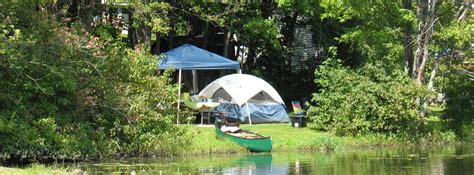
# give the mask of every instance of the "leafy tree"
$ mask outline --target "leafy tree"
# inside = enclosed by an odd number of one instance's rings
[[[2,161],[15,162],[15,161],[99,158],[105,156],[156,155],[167,154],[175,154],[188,139],[186,131],[173,124],[175,113],[174,103],[177,87],[170,82],[169,72],[161,76],[156,76],[155,71],[157,60],[145,50],[131,50],[118,38],[113,38],[120,32],[108,25],[98,26],[92,30],[92,34],[87,32],[79,25],[65,26],[57,22],[57,18],[44,9],[37,11],[34,4],[1,2],[0,7],[1,12],[0,33],[0,83],[2,87],[0,91],[0,150],[4,155]]]
[[[312,101],[318,105],[310,107],[310,115],[316,129],[327,131],[331,131],[341,135],[354,135],[371,133],[392,134],[397,134],[401,136],[409,136],[418,132],[422,134],[424,129],[424,124],[417,112],[413,107],[414,103],[413,98],[421,94],[428,94],[424,90],[416,87],[412,81],[403,75],[403,72],[399,72],[397,76],[380,74],[380,69],[369,65],[359,70],[351,70],[341,66],[340,61],[330,59],[317,69],[315,82],[321,88],[319,93],[314,93]]]
[[[470,141],[474,140],[473,128],[474,124],[473,116],[474,112],[474,81],[470,79],[468,75],[463,71],[459,70],[449,74],[447,78],[450,85],[446,87],[446,96],[448,97],[446,101],[446,108],[445,113],[442,117],[447,123],[456,133],[462,140]]]
[[[445,93],[446,99],[446,108],[445,113],[442,117],[450,128],[454,130],[461,139],[470,141],[474,140],[472,133],[474,110],[473,101],[472,101],[474,85],[473,76],[473,69],[468,65],[472,65],[473,51],[472,46],[474,23],[473,14],[469,12],[473,9],[469,7],[469,3],[465,3],[457,5],[450,3],[444,3],[440,5],[440,13],[442,18],[439,19],[440,27],[439,32],[434,33],[433,40],[434,40],[433,51],[437,53],[429,83],[430,89]],[[439,67],[439,71],[440,77],[435,80],[436,68]]]

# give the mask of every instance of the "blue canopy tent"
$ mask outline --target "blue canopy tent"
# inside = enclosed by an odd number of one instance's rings
[[[179,70],[178,75],[178,84],[182,85],[181,84],[182,70],[210,70],[233,69],[237,69],[240,73],[240,66],[239,62],[233,61],[229,59],[206,50],[197,47],[190,44],[185,44],[164,53],[164,58],[160,59],[157,68],[161,70],[172,68]],[[181,92],[180,88],[178,88],[178,99],[180,98]],[[179,102],[177,108],[178,112],[180,108],[180,103]],[[179,123],[179,113],[176,121]]]
[[[159,61],[158,69],[164,69],[171,68],[183,70],[209,70],[232,69],[240,69],[240,64],[237,62],[211,52],[197,47],[189,44],[185,44],[164,53],[165,57]]]

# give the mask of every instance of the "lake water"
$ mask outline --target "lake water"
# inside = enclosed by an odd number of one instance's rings
[[[254,174],[258,175],[265,174],[362,174],[433,174],[459,174],[474,175],[474,145],[464,145],[462,146],[447,146],[427,147],[405,148],[393,148],[371,149],[355,151],[324,153],[282,152],[263,154],[233,155],[208,156],[204,157],[196,157],[167,158],[140,160],[130,160],[111,163],[89,164],[77,165],[89,174],[134,174],[223,174]]]

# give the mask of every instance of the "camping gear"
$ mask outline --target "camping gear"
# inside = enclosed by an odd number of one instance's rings
[[[293,127],[298,128],[302,128],[307,126],[306,117],[290,117],[291,121],[292,128]]]
[[[184,44],[180,46],[164,53],[163,59],[160,59],[158,65],[158,69],[162,70],[170,68],[184,70],[211,70],[234,69],[240,69],[240,64],[237,62],[211,52],[197,47],[189,44]]]
[[[303,110],[299,101],[291,101],[292,106],[293,110],[294,117],[295,116],[300,117],[304,117],[306,114],[307,113]]]
[[[238,118],[245,123],[262,123],[289,122],[288,114],[286,113],[283,100],[272,86],[265,81],[257,77],[246,74],[232,74],[220,78],[212,82],[203,89],[198,95],[203,98],[210,98],[221,104],[213,110],[216,112],[225,112],[228,117],[234,118]]]
[[[166,52],[162,55],[157,57],[161,58],[163,55],[163,58],[159,60],[158,67],[159,70],[164,70],[170,68],[178,69],[178,84],[181,85],[182,74],[182,70],[210,70],[233,69],[237,69],[240,73],[240,65],[239,63],[205,50],[189,44],[185,44]],[[180,104],[178,101],[177,106],[178,113],[177,120],[177,125],[179,122],[179,112]],[[180,99],[181,89],[182,88],[178,88],[178,99]],[[196,87],[196,84],[193,84],[193,87]],[[193,83],[197,82],[193,80]]]
[[[243,130],[235,130],[238,132],[225,132],[220,129],[223,128],[230,127],[225,125],[225,123],[219,120],[216,120],[215,127],[215,129],[216,137],[222,139],[227,139],[253,152],[271,152],[272,148],[272,141],[271,137],[265,137],[255,133],[249,131]],[[235,126],[229,126],[232,127],[237,127]]]
[[[299,101],[293,101],[291,102],[293,110],[293,114],[290,118],[292,127],[301,128],[306,127],[306,111],[303,110]]]
[[[211,112],[215,107],[219,106],[219,103],[213,102],[212,101],[196,102],[191,100],[190,95],[189,93],[183,93],[183,98],[182,102],[183,102],[185,106],[194,111],[199,112],[200,112],[201,116],[201,126],[203,123],[203,121],[206,116],[209,124],[210,120]],[[205,113],[207,112],[207,114],[205,117]]]

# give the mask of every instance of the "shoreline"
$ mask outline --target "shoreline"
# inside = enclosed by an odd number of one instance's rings
[[[272,153],[298,152],[319,153],[363,151],[367,149],[398,148],[405,147],[427,147],[443,145],[455,145],[472,144],[467,142],[453,141],[447,142],[433,143],[429,142],[413,143],[407,142],[395,137],[390,137],[378,135],[369,135],[353,137],[351,136],[342,137],[326,132],[318,132],[308,128],[293,128],[287,123],[281,124],[262,124],[252,125],[244,124],[240,126],[244,129],[250,130],[261,134],[265,136],[271,136],[273,140],[273,148]],[[97,160],[76,160],[76,162],[83,163],[113,162],[134,159],[176,158],[183,158],[193,156],[228,155],[239,156],[253,154],[247,150],[229,141],[216,139],[213,126],[209,126],[204,127],[196,125],[183,125],[182,127],[186,127],[193,136],[191,144],[187,146],[185,150],[178,151],[178,154],[170,156],[157,156],[108,158]],[[39,169],[43,171],[57,171],[57,163],[47,164],[39,164],[35,163],[22,168],[0,167],[0,173],[15,171],[21,172]],[[71,170],[61,169],[64,172],[68,172]]]
[[[205,158],[217,161],[222,158],[225,159],[233,159],[255,155],[288,155],[312,153],[319,153],[324,154],[329,153],[337,155],[339,154],[356,153],[377,152],[379,148],[381,152],[390,147],[401,149],[412,148],[417,149],[434,148],[442,146],[438,144],[434,145],[425,145],[417,144],[419,145],[412,144],[414,145],[401,145],[379,146],[371,147],[371,149],[354,148],[342,150],[322,152],[312,150],[280,150],[269,153],[253,153],[249,152],[237,153],[227,153],[207,154],[203,154],[199,156],[186,155],[172,156],[174,157],[164,156],[140,158],[127,158],[111,160],[105,160],[89,162],[88,161],[62,164],[60,163],[55,163],[47,165],[35,163],[24,167],[8,167],[0,166],[0,174],[67,174],[80,174],[89,171],[88,169],[82,169],[81,167],[90,165],[97,166],[110,166],[114,165],[127,167],[132,166],[140,166],[149,163],[160,163],[173,162],[177,160],[182,160],[187,161]],[[442,145],[445,146],[459,146],[465,144],[469,147],[472,143],[464,143],[462,144],[456,144]],[[411,157],[414,154],[410,154]],[[136,164],[137,162],[141,163]]]

